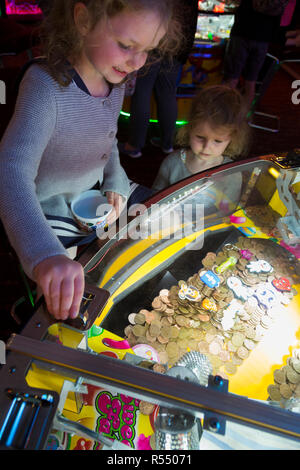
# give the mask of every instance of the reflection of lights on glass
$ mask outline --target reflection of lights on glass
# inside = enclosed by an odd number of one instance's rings
[[[217,38],[223,39],[224,38],[229,38],[230,32],[234,22],[234,15],[230,14],[219,15],[213,16],[209,14],[203,13],[199,13],[198,16],[196,36],[197,39],[208,39],[213,41]]]
[[[38,7],[37,2],[23,1],[25,2],[17,2],[17,3],[13,0],[5,0],[6,7],[6,11],[7,15],[26,14],[42,14],[42,10]]]
[[[268,172],[276,179],[279,177],[280,173],[280,172],[273,167],[269,168]]]
[[[219,13],[223,13],[225,9],[225,5],[224,3],[220,3],[220,4],[215,6],[213,10],[214,12]]]
[[[198,3],[198,8],[199,10],[208,11],[212,11],[215,13],[223,13],[233,8],[235,6],[230,4],[228,6],[224,1],[220,2],[216,0],[199,0]]]

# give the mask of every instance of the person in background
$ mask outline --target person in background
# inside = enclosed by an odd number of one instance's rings
[[[299,14],[297,8],[299,11],[299,2],[297,6],[297,0],[289,0],[289,1],[282,16],[281,23],[286,27],[291,27],[291,23],[294,17],[294,15],[298,17],[298,22],[294,25],[292,30],[286,31],[285,36],[285,46],[293,46],[300,47],[300,38],[299,19]]]
[[[159,191],[185,178],[213,167],[232,162],[235,158],[245,155],[248,148],[250,135],[246,117],[245,103],[240,93],[236,90],[224,85],[215,85],[201,89],[193,100],[187,124],[179,129],[177,136],[177,142],[180,148],[166,157],[163,161],[152,187],[153,191]]]
[[[198,0],[176,0],[177,10],[183,33],[182,38],[182,45],[178,53],[175,52],[172,58],[161,56],[155,50],[150,58],[150,62],[145,67],[139,71],[136,82],[134,94],[131,96],[130,107],[130,115],[128,137],[127,143],[119,143],[120,152],[133,158],[138,158],[142,156],[142,150],[146,142],[150,113],[151,96],[154,90],[156,102],[160,133],[160,137],[155,137],[150,140],[152,144],[161,148],[163,152],[167,154],[173,151],[173,143],[175,131],[177,115],[177,110],[176,91],[181,68],[186,61],[193,45],[197,25],[198,11]]]
[[[293,46],[300,47],[300,30],[294,30],[292,31],[288,31],[286,34],[286,43],[284,43],[288,46]]]
[[[224,62],[224,83],[234,88],[238,86],[241,75],[244,79],[244,91],[245,101],[250,109],[254,98],[257,79],[266,57],[270,43],[275,36],[280,26],[281,17],[289,0],[242,0],[235,13],[235,18],[226,51]]]
[[[284,9],[281,17],[280,26],[284,28],[289,27],[293,19],[293,15],[294,15],[297,3],[297,0],[289,0]]]
[[[82,266],[74,260],[77,245],[87,238],[72,216],[70,205],[73,198],[99,183],[102,192],[114,209],[110,222],[118,217],[128,197],[129,185],[127,176],[120,164],[116,137],[118,120],[124,96],[124,81],[130,73],[139,69],[145,64],[148,54],[153,50],[171,51],[177,45],[177,25],[173,11],[173,0],[85,0],[81,2],[74,0],[54,0],[46,16],[43,28],[43,42],[45,50],[45,60],[29,66],[21,80],[15,111],[0,144],[0,171],[1,177],[0,216],[12,247],[14,248],[27,275],[36,282],[39,290],[44,296],[49,312],[57,319],[76,318],[84,291],[84,274]]]

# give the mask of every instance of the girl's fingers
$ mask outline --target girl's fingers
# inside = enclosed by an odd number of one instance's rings
[[[42,290],[47,308],[48,312],[52,314],[52,305],[50,293],[50,283],[46,286],[40,286]]]
[[[69,309],[69,314],[70,318],[76,318],[79,312],[80,305],[83,297],[84,291],[84,277],[82,276],[77,276],[74,280],[74,292],[72,301],[71,305]]]
[[[75,318],[78,314],[84,290],[84,270],[80,264],[64,256],[55,256],[41,262],[35,269],[35,280],[42,290],[44,295],[48,311],[52,315],[58,320],[66,320],[68,317]]]
[[[68,318],[70,312],[70,308],[72,304],[74,295],[74,284],[73,279],[72,279],[67,278],[62,281],[61,286],[60,306],[60,310],[59,314],[61,319],[65,319],[64,320]]]
[[[112,192],[106,192],[106,197],[109,204],[114,205],[114,193]]]
[[[106,194],[109,205],[110,203],[113,207],[113,209],[110,213],[108,217],[108,223],[111,223],[116,220],[119,216],[121,211],[125,205],[125,202],[123,202],[123,197],[120,195],[116,193],[111,192],[107,192]]]
[[[115,211],[114,205],[113,207],[107,218],[107,224],[109,225],[113,223],[117,218],[116,209]]]
[[[61,280],[54,277],[51,281],[49,291],[49,301],[50,311],[48,307],[48,311],[57,319],[63,319],[60,314],[61,292]],[[48,303],[46,299],[47,305],[48,306]]]

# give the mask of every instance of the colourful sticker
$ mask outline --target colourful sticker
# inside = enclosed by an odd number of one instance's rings
[[[222,326],[224,330],[228,330],[232,328],[234,326],[235,320],[236,315],[242,314],[244,311],[244,307],[238,300],[234,299],[228,304],[228,306],[223,312],[223,317],[221,321]]]
[[[233,223],[237,224],[241,223],[245,223],[247,219],[243,216],[239,216],[231,215],[230,217],[230,221]]]
[[[237,258],[236,258],[233,256],[230,257],[220,265],[216,268],[215,267],[215,271],[219,274],[223,273],[226,270],[234,266],[237,262]]]
[[[249,260],[252,258],[253,254],[250,250],[246,249],[247,250],[240,250],[240,255],[241,253],[242,258]]]
[[[217,307],[216,302],[212,299],[205,298],[202,303],[202,307],[206,310],[208,311],[215,312],[217,311]]]
[[[210,271],[202,271],[199,276],[200,276],[200,278],[207,286],[211,288],[215,288],[219,286],[220,284],[220,280],[218,276],[213,272],[209,270]]]
[[[251,273],[269,273],[273,271],[273,270],[272,266],[266,261],[261,259],[256,261],[251,261],[246,267],[248,268]]]
[[[151,346],[147,344],[138,344],[134,346],[133,345],[132,349],[136,355],[137,355],[151,361],[160,362],[160,360],[158,352]]]
[[[267,284],[260,284],[255,290],[254,295],[257,299],[259,303],[267,309],[270,309],[278,304],[279,299],[277,293],[271,287],[271,285]]]
[[[189,286],[185,283],[182,283],[181,287],[178,293],[179,298],[183,300],[197,301],[200,300],[201,296],[201,295],[198,290],[194,287],[193,286]]]
[[[283,277],[278,278],[280,279],[274,279],[272,282],[273,286],[278,290],[281,291],[289,291],[291,290],[291,286],[289,280]]]
[[[131,347],[127,340],[122,340],[120,341],[114,340],[110,338],[106,338],[102,339],[102,341],[105,346],[116,349],[131,349]]]
[[[95,405],[96,409],[99,414],[96,427],[96,432],[102,433],[109,438],[115,439],[134,449],[135,427],[139,402],[139,400],[120,394],[114,395],[108,391],[102,391],[96,396]]]
[[[233,292],[236,297],[245,301],[252,295],[252,291],[248,287],[244,285],[240,279],[234,276],[230,276],[227,280],[227,284],[228,286]]]
[[[256,230],[254,228],[250,227],[238,227],[238,230],[242,232],[245,236],[250,237],[255,234],[256,234]]]
[[[92,325],[92,326],[88,331],[88,338],[92,338],[98,336],[99,336],[103,333],[104,329],[96,325]]]

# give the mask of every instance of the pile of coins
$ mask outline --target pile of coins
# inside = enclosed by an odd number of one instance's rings
[[[277,227],[277,224],[279,217],[278,213],[269,206],[265,205],[263,206],[250,206],[246,208],[246,214],[263,233],[270,235],[274,237],[280,237],[280,233]]]
[[[132,347],[137,344],[149,344],[159,353],[160,362],[172,366],[188,351],[198,351],[207,355],[215,373],[227,378],[227,374],[234,374],[274,322],[278,311],[260,303],[253,297],[243,298],[243,290],[269,284],[274,280],[283,279],[291,287],[284,292],[284,304],[288,304],[297,292],[293,287],[295,272],[287,257],[274,252],[274,244],[266,245],[264,240],[240,237],[235,245],[225,245],[218,254],[209,252],[202,261],[202,268],[196,273],[185,281],[181,280],[169,289],[162,289],[153,300],[150,309],[142,309],[138,312],[129,314],[128,318],[129,322],[124,331],[126,338]],[[255,263],[262,259],[271,265],[270,272],[250,270],[249,263]],[[209,272],[212,277],[218,267],[218,284],[214,286],[208,285],[203,279],[203,272]],[[240,290],[229,287],[228,279],[234,279],[235,283],[240,282],[241,286]],[[229,310],[234,308],[234,314]],[[232,263],[228,265],[228,258]]]
[[[286,365],[282,366],[280,369],[276,369],[273,374],[274,384],[270,384],[267,389],[269,396],[270,400],[278,402],[292,398],[300,399],[300,352],[298,351],[294,356],[287,359]]]

